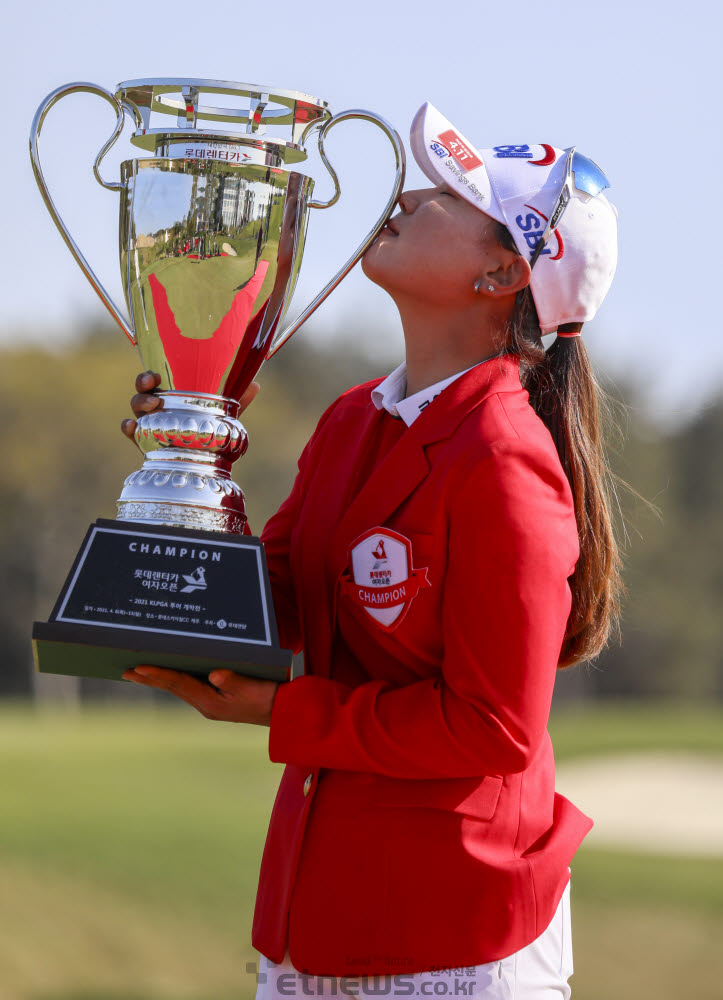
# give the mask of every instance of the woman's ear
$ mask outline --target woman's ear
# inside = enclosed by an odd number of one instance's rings
[[[494,270],[487,271],[484,277],[486,283],[494,286],[497,291],[506,294],[514,294],[529,285],[531,278],[531,269],[528,261],[521,255],[504,249],[498,258],[498,267]]]

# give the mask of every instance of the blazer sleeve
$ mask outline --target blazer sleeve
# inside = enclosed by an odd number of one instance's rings
[[[448,492],[448,559],[442,601],[444,653],[440,675],[402,686],[378,679],[353,687],[323,676],[304,675],[279,686],[273,703],[269,737],[269,753],[271,761],[378,773],[391,777],[414,778],[462,777],[520,772],[526,768],[545,736],[559,656],[571,605],[570,577],[580,551],[570,489],[556,455],[518,441],[493,447],[472,471],[467,463]]]
[[[264,548],[281,647],[297,653],[302,649],[303,638],[298,605],[290,565],[291,536],[303,503],[307,478],[313,465],[312,453],[322,429],[339,400],[336,400],[323,414],[312,436],[304,448],[297,464],[298,470],[290,494],[277,511],[267,522],[260,537]],[[252,534],[247,521],[243,533]]]

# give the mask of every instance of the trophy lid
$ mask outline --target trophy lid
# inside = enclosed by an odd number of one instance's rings
[[[169,142],[180,140],[234,142],[272,150],[284,161],[293,162],[305,159],[304,135],[312,125],[322,125],[332,115],[327,102],[300,92],[245,83],[180,77],[124,81],[117,85],[115,96],[132,110],[138,127],[131,137],[131,142],[144,150],[157,151],[166,148]],[[218,105],[217,96],[231,99],[232,107]],[[205,122],[229,124],[232,128],[206,127]]]

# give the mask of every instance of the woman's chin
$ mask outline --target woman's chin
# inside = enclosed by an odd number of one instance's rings
[[[361,259],[361,267],[364,274],[368,279],[386,289],[391,277],[391,268],[384,263],[384,254],[379,251],[383,248],[375,241]]]

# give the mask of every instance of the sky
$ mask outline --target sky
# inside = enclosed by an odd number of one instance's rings
[[[33,113],[48,92],[70,81],[90,81],[111,90],[123,79],[182,76],[248,82],[304,92],[327,100],[333,112],[364,107],[384,116],[408,143],[409,126],[418,106],[429,100],[479,148],[508,143],[574,144],[602,167],[612,183],[607,193],[619,211],[619,265],[611,291],[583,335],[601,380],[633,382],[641,406],[660,426],[675,426],[692,418],[723,392],[723,340],[717,295],[722,259],[716,204],[721,188],[721,6],[713,2],[620,2],[593,5],[517,0],[511,3],[366,0],[362,3],[277,0],[272,4],[186,0],[132,7],[77,1],[24,4],[3,0],[6,156],[2,158],[4,240],[0,241],[1,292],[0,345],[40,341],[60,351],[78,330],[103,317],[103,309],[60,238],[36,188],[26,147]],[[118,263],[118,196],[95,183],[91,165],[115,123],[111,109],[97,97],[77,94],[50,111],[39,143],[44,172],[57,205],[80,247],[116,301],[123,302]],[[327,153],[340,176],[343,197],[335,207],[311,214],[302,274],[290,313],[297,314],[343,263],[375,223],[395,178],[392,149],[383,134],[364,122],[341,123],[328,137]],[[315,323],[296,333],[343,344],[347,327],[380,362],[380,375],[403,356],[401,328],[393,302],[356,267],[319,309]],[[126,131],[105,161],[104,176],[117,180],[120,161],[135,156]],[[315,151],[303,168],[317,179],[315,197],[328,197],[333,190]],[[406,187],[429,186],[410,155]]]

